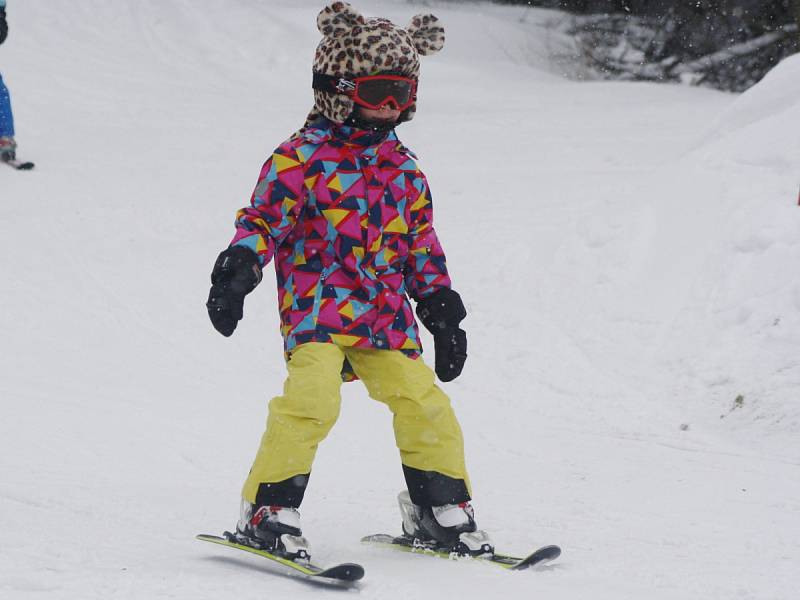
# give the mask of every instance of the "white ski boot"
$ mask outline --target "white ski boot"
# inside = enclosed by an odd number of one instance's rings
[[[487,532],[477,529],[472,505],[468,502],[429,507],[418,506],[412,503],[408,491],[403,491],[397,496],[402,518],[402,528],[405,535],[424,547],[447,550],[464,555],[476,556],[494,553],[494,546]]]
[[[2,136],[0,139],[0,160],[7,162],[15,160],[16,156],[15,152],[16,150],[16,143],[13,137],[7,136]]]
[[[240,518],[232,541],[271,553],[292,560],[299,560],[308,561],[310,557],[307,539],[302,534],[300,523],[300,514],[297,508],[274,506],[262,506],[258,507],[242,499]]]

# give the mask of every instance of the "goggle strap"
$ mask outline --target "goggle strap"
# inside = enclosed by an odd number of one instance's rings
[[[337,94],[351,92],[355,90],[356,86],[354,82],[344,77],[337,77],[316,72],[313,72],[312,88],[316,90]]]

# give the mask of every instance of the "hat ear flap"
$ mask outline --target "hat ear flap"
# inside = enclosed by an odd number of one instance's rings
[[[322,35],[329,38],[336,38],[347,34],[354,28],[365,23],[365,18],[347,2],[340,1],[336,1],[323,8],[317,18],[317,26]]]
[[[341,124],[346,121],[354,110],[354,104],[353,100],[346,96],[338,94],[332,94],[318,90],[314,90],[315,105],[314,110],[333,122]]]
[[[440,20],[435,16],[431,14],[420,14],[413,17],[407,29],[407,31],[412,38],[415,48],[419,54],[425,56],[434,54],[443,48],[445,40],[445,32]]]

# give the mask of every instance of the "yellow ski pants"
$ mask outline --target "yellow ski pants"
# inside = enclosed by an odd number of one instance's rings
[[[455,479],[463,480],[469,491],[470,487],[465,465],[462,432],[447,396],[435,383],[435,374],[422,360],[409,358],[400,351],[341,347],[331,343],[308,343],[295,348],[287,364],[288,374],[282,395],[271,399],[266,430],[242,493],[243,498],[254,504],[260,483],[278,482],[309,473],[318,445],[327,435],[336,421],[340,411],[341,368],[346,357],[372,398],[386,404],[393,414],[394,435],[403,465],[424,471],[434,471]]]

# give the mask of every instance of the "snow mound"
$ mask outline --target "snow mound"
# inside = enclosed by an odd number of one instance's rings
[[[737,163],[797,173],[800,162],[800,136],[797,131],[797,125],[800,121],[800,54],[788,57],[779,64],[758,84],[743,94],[714,121],[701,153],[715,162],[731,160]]]
[[[686,226],[700,224],[700,233],[687,248],[695,266],[681,270],[684,276],[691,273],[693,282],[686,284],[687,300],[673,324],[667,351],[669,368],[681,382],[681,387],[710,400],[719,409],[722,426],[754,440],[764,448],[769,441],[773,452],[796,454],[796,445],[788,441],[800,431],[800,414],[795,395],[800,381],[800,364],[789,349],[800,346],[800,286],[795,269],[800,260],[800,224],[797,203],[800,144],[796,123],[800,122],[800,54],[785,59],[759,83],[725,107],[709,128],[701,143],[678,164],[679,177],[662,197],[677,206],[683,202],[690,219],[672,231],[686,240]],[[677,218],[677,213],[670,209],[661,216]]]

